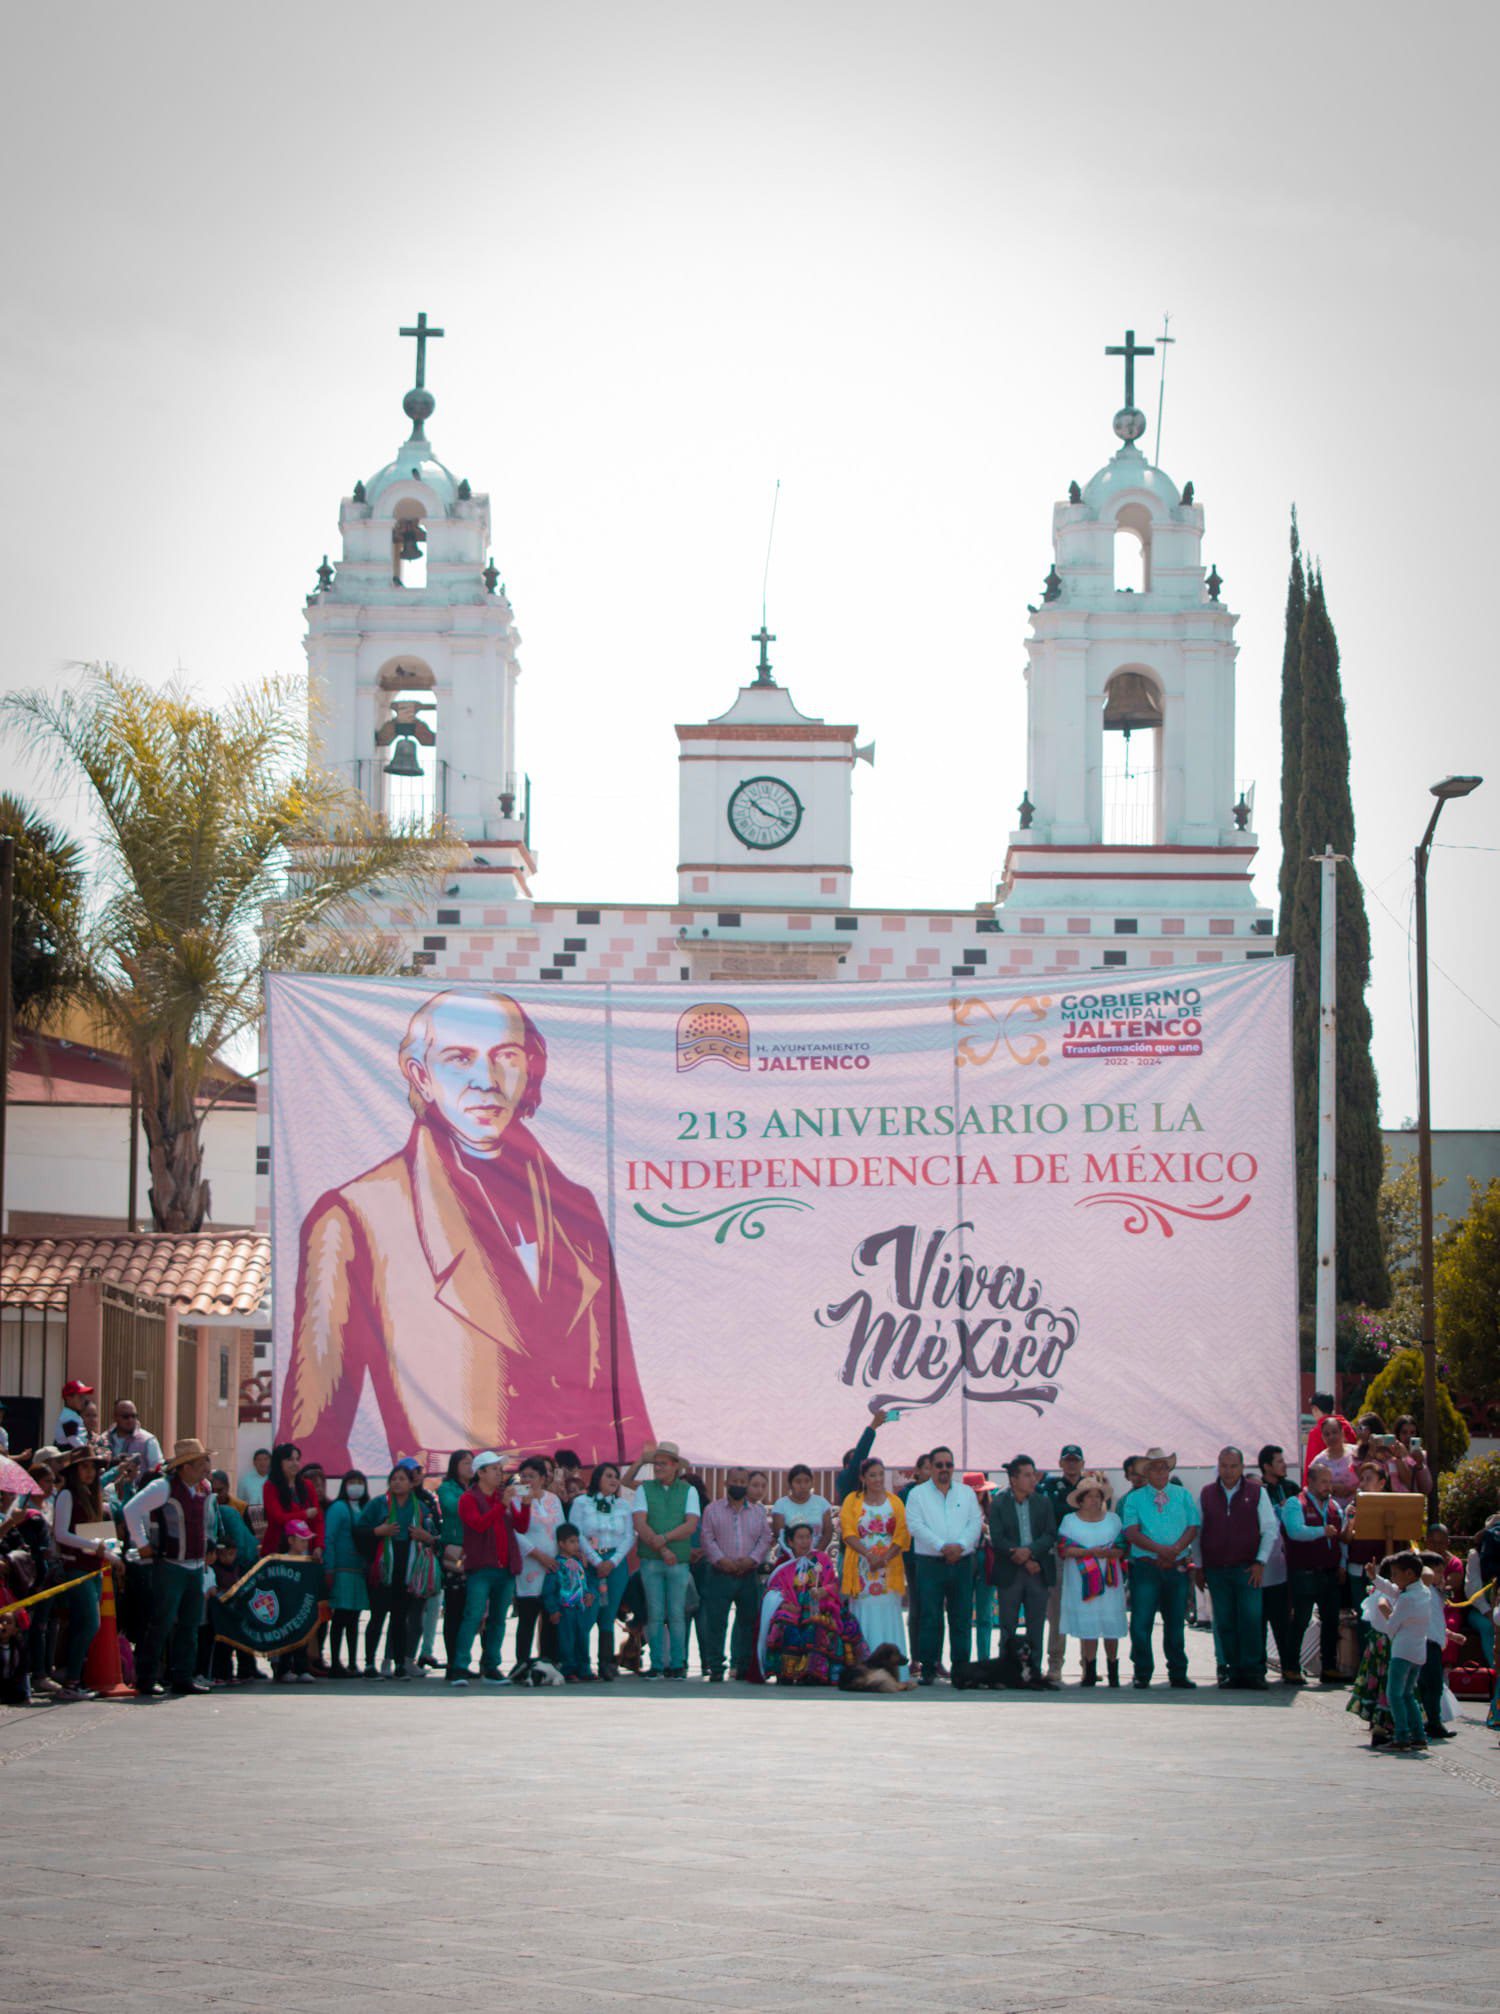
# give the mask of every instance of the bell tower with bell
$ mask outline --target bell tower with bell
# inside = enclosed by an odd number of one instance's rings
[[[497,897],[529,894],[534,865],[525,790],[518,779],[515,743],[515,696],[520,638],[490,550],[490,502],[436,458],[425,430],[437,404],[426,383],[428,343],[445,335],[422,314],[399,334],[416,342],[415,383],[402,402],[411,431],[394,456],[341,501],[339,523],[341,550],[336,563],[325,556],[306,607],[313,759],[349,782],[372,809],[397,822],[445,819],[473,853],[475,870],[497,877],[488,885]]]
[[[1203,563],[1204,513],[1190,482],[1180,488],[1137,447],[1148,422],[1135,401],[1135,362],[1154,353],[1130,332],[1105,354],[1124,360],[1125,402],[1112,421],[1120,447],[1086,484],[1073,483],[1053,513],[1053,558],[1026,642],[1028,706],[1026,787],[997,898],[1004,932],[1071,940],[1071,954],[1057,953],[1057,966],[1164,964],[1269,955],[1270,912],[1257,906],[1250,882],[1258,843],[1251,829],[1254,795],[1238,786],[1235,770],[1235,615],[1222,603],[1220,574]],[[1079,944],[1077,939],[1111,938],[1108,951]]]

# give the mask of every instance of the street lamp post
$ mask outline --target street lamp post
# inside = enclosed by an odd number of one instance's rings
[[[1418,1132],[1423,1375],[1424,1379],[1424,1441],[1433,1482],[1432,1501],[1434,1515],[1436,1502],[1438,1433],[1433,1240],[1432,1165],[1429,1066],[1427,921],[1426,890],[1428,861],[1437,822],[1448,799],[1469,795],[1484,780],[1477,776],[1451,776],[1430,787],[1436,802],[1422,839],[1415,850],[1418,1089]]]

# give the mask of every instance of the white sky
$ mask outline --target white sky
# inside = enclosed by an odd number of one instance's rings
[[[1360,866],[1371,894],[1377,1060],[1388,1124],[1415,1111],[1406,921],[1428,783],[1453,769],[1491,771],[1489,787],[1445,814],[1430,901],[1434,959],[1433,1001],[1435,1123],[1500,1125],[1500,959],[1493,915],[1500,819],[1489,483],[1495,470],[1493,7],[1108,5],[564,4],[75,5],[10,15],[0,367],[7,419],[0,527],[8,581],[0,686],[46,682],[97,656],[216,692],[271,669],[301,670],[302,600],[335,536],[338,499],[402,439],[412,351],[394,332],[421,307],[449,333],[431,352],[435,450],[492,497],[496,554],[524,635],[519,763],[532,774],[545,899],[670,899],[675,892],[676,722],[721,712],[751,671],[771,485],[783,483],[770,597],[776,671],[805,711],[857,722],[880,756],[856,775],[855,896],[860,905],[966,905],[989,895],[1024,780],[1023,632],[1048,562],[1051,503],[1108,457],[1121,380],[1103,345],[1173,325],[1162,464],[1197,486],[1240,640],[1238,773],[1258,784],[1262,900],[1275,900],[1281,630],[1289,503],[1326,570],[1352,731]],[[1155,421],[1156,366],[1143,365],[1138,396]],[[0,775],[23,790],[34,782],[7,748]]]

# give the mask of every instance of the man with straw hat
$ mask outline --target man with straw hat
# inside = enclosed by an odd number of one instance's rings
[[[1154,1668],[1152,1637],[1155,1619],[1160,1612],[1169,1684],[1174,1689],[1191,1689],[1195,1682],[1188,1677],[1185,1632],[1190,1558],[1199,1527],[1199,1509],[1189,1491],[1169,1486],[1177,1456],[1153,1445],[1138,1461],[1145,1481],[1125,1495],[1118,1512],[1130,1550],[1131,1621],[1130,1634],[1134,1687],[1149,1688]]]
[[[179,1439],[161,1474],[133,1496],[124,1508],[124,1522],[141,1558],[151,1561],[149,1624],[136,1654],[137,1694],[152,1698],[161,1691],[156,1678],[164,1655],[172,1693],[183,1696],[212,1691],[209,1682],[195,1676],[199,1632],[203,1618],[205,1566],[217,1523],[209,1477],[212,1455],[198,1439]]]

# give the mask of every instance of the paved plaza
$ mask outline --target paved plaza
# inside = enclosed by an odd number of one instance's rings
[[[1218,1694],[1205,1638],[1193,1640],[1198,1693],[955,1694],[945,1688],[896,1700],[638,1684],[547,1692],[449,1692],[439,1684],[262,1688],[157,1704],[101,1703],[0,1713],[1,2008],[32,2014],[340,2013],[400,2006],[401,2014],[452,2014],[458,2008],[1072,2010],[1493,2009],[1500,1754],[1478,1702],[1461,1703],[1461,1737],[1427,1761],[1370,1756],[1341,1693]]]

